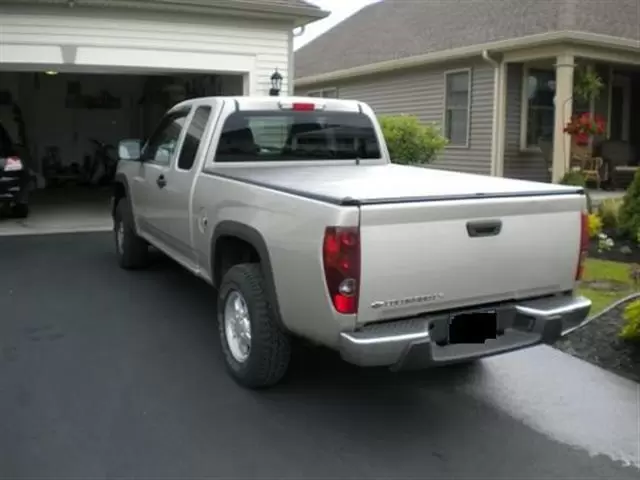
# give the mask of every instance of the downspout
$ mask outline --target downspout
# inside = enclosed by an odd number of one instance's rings
[[[498,133],[500,122],[499,123],[498,112],[500,111],[499,104],[501,102],[499,89],[500,81],[500,63],[491,57],[488,50],[482,50],[482,58],[494,68],[494,88],[493,99],[492,122],[491,162],[491,175],[496,176],[499,174],[498,169],[498,143],[499,137]]]
[[[295,57],[294,44],[295,38],[299,37],[304,34],[306,28],[307,27],[303,25],[290,31],[289,36],[289,47],[288,45],[289,53],[288,86],[288,94],[291,96],[295,95]]]

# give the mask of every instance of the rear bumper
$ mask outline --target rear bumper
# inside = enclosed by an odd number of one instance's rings
[[[368,326],[358,331],[341,333],[339,347],[342,358],[349,363],[361,366],[388,366],[395,370],[414,369],[466,361],[513,351],[543,343],[552,344],[565,335],[585,324],[591,307],[591,301],[583,297],[569,295],[544,298],[498,307],[498,325],[503,334],[482,344],[442,344],[441,339],[447,337],[449,314],[440,314]]]

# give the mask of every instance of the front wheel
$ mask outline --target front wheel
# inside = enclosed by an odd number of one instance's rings
[[[275,385],[284,377],[289,365],[291,353],[291,339],[277,324],[272,306],[264,287],[264,280],[260,266],[256,264],[241,264],[233,267],[226,273],[219,290],[217,310],[222,351],[227,368],[234,379],[244,387],[256,389]]]
[[[148,263],[148,246],[146,242],[136,234],[133,224],[132,215],[128,204],[125,200],[121,200],[117,205],[114,218],[114,232],[116,252],[118,257],[118,262],[121,267],[125,269],[135,269],[145,267]]]

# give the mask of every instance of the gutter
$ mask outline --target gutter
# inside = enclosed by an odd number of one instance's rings
[[[122,8],[161,12],[202,13],[218,15],[230,14],[241,15],[262,14],[279,18],[296,19],[295,26],[301,26],[326,17],[331,13],[310,6],[309,8],[302,7],[275,5],[268,5],[251,0],[113,0],[3,0],[3,4],[16,6],[29,5],[47,5],[74,8],[90,7],[115,9]]]
[[[564,42],[607,48],[638,54],[638,40],[628,39],[606,35],[572,31],[556,31],[476,45],[461,47],[398,59],[389,60],[320,74],[296,78],[295,87],[301,87],[370,75],[417,67],[454,60],[480,56],[484,50],[500,52],[522,48],[529,48]]]
[[[492,132],[491,155],[491,176],[498,176],[498,143],[499,123],[498,112],[500,111],[499,104],[501,102],[500,87],[500,73],[501,75],[500,63],[491,57],[488,50],[482,50],[482,58],[494,68],[494,86],[492,108]]]

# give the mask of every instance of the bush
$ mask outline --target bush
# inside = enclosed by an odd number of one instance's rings
[[[584,175],[579,171],[568,171],[563,177],[560,181],[560,184],[573,186],[577,186],[585,188],[585,193],[587,204],[587,209],[590,214],[593,210],[592,205],[591,198],[586,188],[586,179]]]
[[[637,171],[631,184],[628,188],[626,192],[619,210],[619,226],[621,233],[630,239],[636,240],[637,234],[640,230],[640,171]]]
[[[636,300],[627,305],[623,313],[623,317],[625,322],[620,333],[620,337],[626,340],[636,341],[640,341],[640,300]]]
[[[423,125],[418,118],[413,116],[400,115],[398,116],[383,116],[379,119],[390,154],[393,163],[404,164],[422,164],[432,162],[438,153],[442,151],[449,141],[441,135],[439,128],[434,124]]]
[[[600,217],[596,214],[589,214],[588,219],[588,230],[589,238],[593,239],[599,236],[602,231],[602,221]]]
[[[579,171],[569,171],[564,175],[560,181],[560,184],[566,185],[577,186],[581,187],[586,188],[586,179],[584,175]]]
[[[619,226],[619,220],[620,208],[622,204],[622,199],[610,198],[612,199],[604,199],[598,207],[598,214],[602,221],[603,228],[610,229],[617,229]]]

